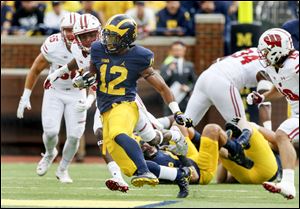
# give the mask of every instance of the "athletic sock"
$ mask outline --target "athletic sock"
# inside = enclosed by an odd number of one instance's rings
[[[45,147],[46,153],[44,154],[48,155],[52,155],[55,148],[58,142],[58,137],[57,135],[49,136],[47,134],[43,133],[43,137],[42,135],[44,145]]]
[[[158,165],[156,162],[150,161],[147,160],[146,162],[149,169],[154,175],[160,179],[168,180],[173,181],[177,179],[178,173],[178,169],[176,168],[169,167]],[[182,175],[179,175],[180,179]]]
[[[79,145],[79,141],[80,139],[72,137],[68,137],[66,141],[64,147],[62,157],[62,159],[60,163],[59,168],[62,170],[67,170],[69,166],[78,150]]]
[[[290,184],[294,185],[294,170],[292,169],[283,169],[282,172],[282,178],[281,182]]]
[[[114,179],[115,178],[122,180],[123,182],[124,180],[122,176],[120,168],[115,161],[112,161],[107,164],[108,169]]]

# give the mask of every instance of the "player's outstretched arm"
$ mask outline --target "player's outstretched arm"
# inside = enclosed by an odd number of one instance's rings
[[[67,64],[59,68],[52,73],[48,75],[44,83],[44,88],[47,89],[49,88],[56,79],[66,73],[69,73],[70,71],[74,71],[78,69],[78,66],[76,62],[75,58],[74,58]]]
[[[275,86],[273,86],[270,90],[262,94],[257,93],[259,92],[254,91],[247,96],[247,103],[250,105],[255,104],[259,104],[265,101],[266,100],[270,101],[281,98],[284,96],[277,90]]]
[[[30,70],[26,77],[25,85],[23,94],[20,100],[17,112],[17,117],[21,119],[23,116],[25,108],[26,108],[29,110],[31,109],[30,98],[30,97],[32,90],[34,87],[40,74],[43,70],[49,66],[49,64],[45,57],[44,57],[42,53],[40,53],[36,58],[33,64],[32,65]]]
[[[174,115],[175,121],[180,125],[184,125],[187,127],[191,127],[192,123],[191,119],[185,117],[183,113],[180,110],[178,103],[175,101],[174,96],[170,89],[165,82],[161,76],[157,73],[156,73],[152,67],[148,68],[142,72],[142,76],[147,80],[147,82],[151,84],[162,97],[163,98],[165,103],[167,104]]]

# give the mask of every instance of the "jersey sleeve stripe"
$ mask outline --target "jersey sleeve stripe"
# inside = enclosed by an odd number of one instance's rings
[[[299,127],[298,127],[295,129],[289,134],[288,135],[289,138],[292,139],[296,136],[295,135],[299,133]]]
[[[48,51],[47,49],[44,44],[43,49],[46,54],[48,53]]]
[[[296,69],[296,73],[299,73],[299,64],[294,68]]]

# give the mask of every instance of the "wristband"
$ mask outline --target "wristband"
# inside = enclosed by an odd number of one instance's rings
[[[29,98],[31,95],[32,90],[25,88],[23,92],[23,93],[22,97],[25,98]]]
[[[174,102],[169,103],[169,105],[168,105],[173,114],[177,113],[175,112],[180,112],[180,110],[179,106],[177,102],[173,101]]]

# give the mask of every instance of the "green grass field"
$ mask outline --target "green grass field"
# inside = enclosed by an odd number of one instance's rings
[[[190,207],[272,207],[280,207],[285,208],[292,207],[299,208],[299,168],[297,168],[296,175],[297,198],[293,200],[286,200],[280,195],[276,194],[272,194],[264,190],[261,185],[232,185],[226,184],[222,185],[218,185],[214,183],[205,186],[195,185],[190,186],[190,195],[185,199],[176,199],[178,189],[177,185],[159,185],[155,187],[146,186],[142,188],[138,188],[130,187],[129,193],[113,192],[105,188],[105,179],[110,177],[109,173],[105,165],[93,164],[72,164],[70,167],[70,174],[74,181],[74,184],[63,185],[56,179],[55,174],[57,163],[53,164],[51,168],[45,176],[40,177],[35,174],[36,164],[30,163],[25,164],[17,163],[12,164],[6,163],[1,163],[1,207],[150,207],[179,207],[183,208]],[[129,178],[126,178],[127,182],[131,182]]]

